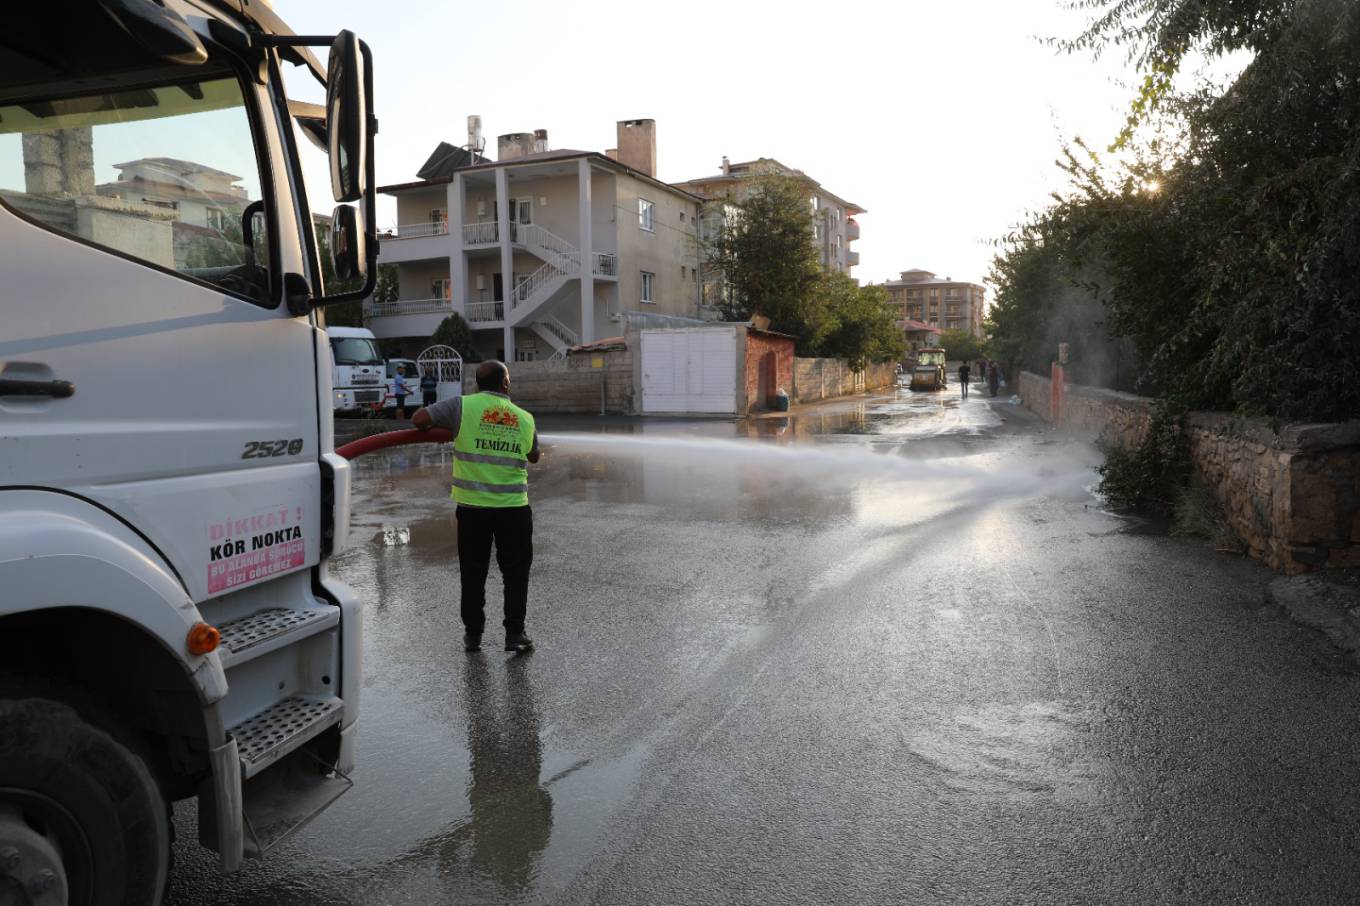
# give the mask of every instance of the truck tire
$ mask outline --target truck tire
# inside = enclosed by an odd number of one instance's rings
[[[164,894],[169,871],[172,836],[168,805],[146,764],[124,740],[131,738],[92,706],[81,708],[90,719],[62,700],[66,695],[46,697],[47,690],[41,680],[20,683],[0,681],[0,893],[17,885],[30,890],[35,878],[44,879],[50,891],[33,903],[65,902],[75,906],[157,906]],[[61,885],[69,892],[65,900],[51,897]],[[49,864],[54,853],[59,864]]]

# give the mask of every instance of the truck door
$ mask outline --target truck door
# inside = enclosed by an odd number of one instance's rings
[[[161,551],[197,601],[318,562],[318,421],[313,329],[282,305],[282,271],[302,269],[285,175],[266,92],[224,57],[193,66],[103,61],[97,80],[63,74],[49,82],[0,88],[0,253],[4,261],[3,329],[0,333],[0,484],[55,488],[94,501],[131,525]],[[280,241],[292,223],[293,240]]]

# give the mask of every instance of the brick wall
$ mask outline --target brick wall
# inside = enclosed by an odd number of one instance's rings
[[[1197,412],[1188,414],[1185,423],[1194,469],[1218,501],[1228,524],[1252,556],[1287,574],[1320,567],[1360,567],[1360,420],[1337,424],[1273,426],[1267,419],[1244,419],[1223,413]],[[1146,433],[1153,401],[1127,394],[1067,384],[1060,420],[1072,432],[1127,448],[1135,447]],[[1025,405],[1052,423],[1050,379],[1024,372],[1019,385]]]
[[[564,359],[509,363],[513,401],[535,414],[550,413],[600,414],[602,386],[608,414],[626,414],[634,411],[633,359],[631,349],[617,349],[603,352],[571,354]],[[476,392],[474,364],[465,368],[464,393]],[[593,367],[597,359],[603,367]]]
[[[744,369],[746,412],[767,408],[770,402],[760,396],[760,379],[763,360],[767,353],[774,353],[777,361],[775,386],[769,389],[771,393],[782,388],[793,397],[794,379],[794,341],[789,338],[767,336],[753,331],[746,334],[746,347]]]

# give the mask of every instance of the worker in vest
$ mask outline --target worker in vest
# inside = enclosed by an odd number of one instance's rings
[[[504,584],[504,624],[507,651],[526,652],[534,647],[525,630],[529,574],[532,561],[532,514],[527,495],[527,463],[539,462],[540,453],[533,415],[509,401],[510,379],[507,367],[499,361],[482,362],[475,375],[479,392],[465,397],[454,397],[416,411],[411,423],[422,432],[436,426],[450,430],[454,437],[453,488],[450,496],[456,501],[461,587],[461,615],[465,631],[465,651],[479,651],[484,627],[485,587],[493,543]]]

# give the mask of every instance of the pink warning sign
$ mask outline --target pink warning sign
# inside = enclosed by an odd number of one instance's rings
[[[214,524],[209,529],[210,546],[209,551],[208,590],[210,594],[250,584],[303,566],[307,562],[301,524],[301,507],[292,512],[287,509],[273,510],[242,519],[236,519]]]

